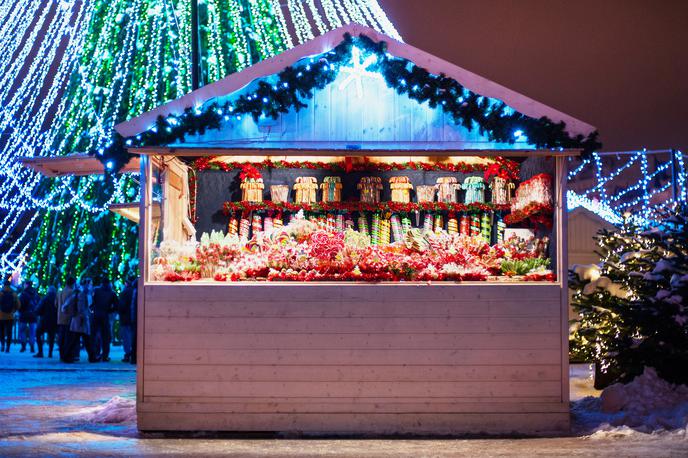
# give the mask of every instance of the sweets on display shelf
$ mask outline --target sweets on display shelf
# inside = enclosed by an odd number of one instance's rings
[[[437,182],[436,186],[437,190],[438,201],[444,203],[457,203],[457,191],[461,188],[456,177],[441,177],[437,178]]]
[[[295,202],[305,204],[317,202],[317,195],[318,185],[316,177],[297,177],[294,186],[294,190],[296,191]]]
[[[410,195],[410,191],[414,188],[407,176],[397,176],[389,178],[391,193],[391,201],[396,202],[405,203],[409,203],[411,200]]]
[[[342,187],[341,178],[337,176],[329,176],[324,178],[323,183],[320,185],[322,190],[322,202],[341,202],[342,198]]]

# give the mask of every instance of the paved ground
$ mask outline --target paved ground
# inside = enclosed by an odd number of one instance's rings
[[[340,439],[333,438],[299,439],[278,437],[197,435],[176,437],[158,434],[138,434],[133,418],[115,425],[87,419],[115,396],[120,404],[130,407],[134,400],[135,374],[131,365],[119,362],[121,351],[114,351],[112,362],[91,364],[83,362],[67,366],[53,360],[37,360],[15,351],[8,356],[0,353],[0,456],[137,456],[141,455],[282,457],[319,456],[368,457],[428,456],[439,457],[462,456],[516,456],[520,457],[545,456],[617,457],[624,456],[652,457],[667,456],[688,457],[688,441],[685,435],[647,435],[635,433],[602,434],[538,439],[491,438],[469,439],[386,439],[370,438]],[[576,368],[571,385],[574,397],[596,394],[585,377],[584,368]]]

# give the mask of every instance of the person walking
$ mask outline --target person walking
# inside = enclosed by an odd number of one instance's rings
[[[132,332],[131,309],[131,304],[135,278],[130,278],[127,282],[119,298],[118,305],[118,311],[120,327],[120,336],[124,351],[124,356],[121,362],[129,362],[131,357],[132,345]]]
[[[99,286],[93,291],[93,321],[92,338],[94,346],[93,351],[94,358],[104,362],[110,362],[109,358],[111,339],[110,314],[117,310],[117,295],[113,290],[109,279],[104,278]]]
[[[75,288],[76,280],[71,276],[67,278],[65,287],[58,293],[57,310],[58,346],[60,354],[60,360],[63,362],[72,362],[74,356],[69,353],[70,347],[70,343],[69,339],[72,337],[69,330],[71,319],[76,312],[76,303],[75,292]]]
[[[7,353],[9,353],[11,344],[15,313],[20,308],[20,303],[16,293],[12,290],[10,281],[5,281],[3,285],[2,293],[0,293],[0,351]]]
[[[87,351],[89,363],[97,362],[93,354],[93,349],[91,339],[91,319],[92,295],[93,288],[91,278],[84,278],[79,288],[76,299],[76,312],[71,319],[70,326],[70,331],[74,334],[74,338],[70,339],[70,346],[69,353],[72,357],[72,361],[78,360],[80,351],[80,341]]]
[[[38,318],[38,324],[36,332],[38,351],[33,357],[40,358],[44,358],[43,347],[43,337],[47,333],[48,355],[49,359],[53,357],[53,351],[57,327],[57,292],[55,286],[49,286],[45,297],[40,302],[36,311]]]
[[[36,309],[40,300],[40,297],[34,288],[32,281],[28,280],[24,284],[24,289],[19,296],[20,305],[19,314],[19,337],[21,344],[20,352],[26,352],[27,340],[30,346],[30,350],[33,354],[35,345],[35,338],[37,322]]]

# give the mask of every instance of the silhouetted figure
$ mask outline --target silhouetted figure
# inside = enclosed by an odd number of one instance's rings
[[[49,358],[53,358],[53,351],[57,327],[57,292],[55,286],[49,286],[45,297],[40,302],[36,311],[38,318],[38,325],[36,333],[38,348],[38,352],[33,356],[41,359],[44,355],[43,350],[43,337],[47,333],[48,354]]]
[[[92,295],[93,287],[91,278],[84,278],[81,282],[76,300],[76,313],[72,318],[70,324],[70,330],[74,337],[70,339],[70,347],[69,354],[72,355],[72,361],[79,360],[80,340],[87,352],[89,362],[97,362],[98,360],[94,357],[91,339],[91,317]]]
[[[34,353],[35,341],[35,336],[37,324],[37,316],[35,312],[39,304],[40,298],[31,281],[27,280],[24,284],[24,289],[19,296],[20,305],[19,314],[19,337],[21,345],[21,352],[26,352],[27,340],[29,344],[31,352]]]
[[[93,351],[94,358],[99,359],[104,362],[110,361],[109,355],[110,349],[111,339],[110,314],[116,312],[118,304],[117,296],[113,290],[109,279],[104,279],[101,284],[93,291],[93,328],[91,333],[94,346]]]
[[[118,310],[120,326],[120,338],[121,338],[124,350],[124,356],[121,362],[129,362],[131,358],[132,346],[132,336],[131,304],[136,278],[130,278],[127,282],[119,298],[118,305]]]
[[[4,351],[5,353],[9,353],[11,342],[15,314],[21,305],[16,294],[12,289],[9,281],[5,281],[0,296],[0,351]]]
[[[75,356],[69,353],[71,350],[69,343],[71,338],[69,329],[72,317],[76,314],[76,305],[77,293],[75,289],[76,280],[71,276],[67,278],[66,285],[58,294],[57,326],[58,332],[58,345],[60,352],[60,359],[64,362],[72,362]]]

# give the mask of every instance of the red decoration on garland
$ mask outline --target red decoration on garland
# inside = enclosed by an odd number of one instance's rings
[[[192,168],[198,171],[211,170],[221,170],[227,172],[249,166],[257,170],[273,168],[282,169],[287,168],[317,170],[319,169],[336,172],[363,172],[412,170],[435,171],[467,173],[485,172],[491,167],[496,167],[501,175],[514,180],[518,178],[520,165],[516,162],[500,157],[495,158],[495,163],[490,164],[482,163],[427,163],[421,162],[393,163],[374,163],[367,160],[362,163],[352,163],[352,158],[347,158],[343,161],[337,162],[315,162],[309,161],[297,162],[265,160],[257,163],[241,162],[229,162],[215,161],[216,156],[209,156],[196,159],[192,164]]]

